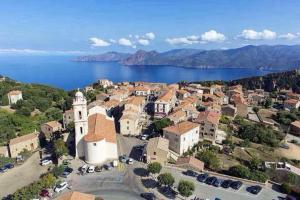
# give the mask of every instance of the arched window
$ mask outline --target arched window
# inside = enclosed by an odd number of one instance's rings
[[[80,110],[79,113],[79,119],[82,119],[82,114]]]

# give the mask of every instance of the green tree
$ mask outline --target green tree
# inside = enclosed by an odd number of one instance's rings
[[[291,185],[287,183],[282,183],[281,186],[281,191],[286,194],[290,194],[292,190]]]
[[[253,107],[253,111],[256,113],[258,113],[259,109],[258,107]]]
[[[264,107],[266,108],[270,108],[272,105],[272,99],[271,98],[267,98],[264,102]]]
[[[63,165],[58,165],[60,166],[55,166],[52,170],[53,175],[56,177],[58,177],[64,172],[65,168]]]
[[[248,167],[252,170],[256,170],[260,167],[259,166],[262,162],[258,157],[254,156],[250,159]]]
[[[41,177],[41,183],[44,189],[45,188],[50,188],[54,186],[56,182],[56,180],[55,176],[51,173],[48,173],[44,175]]]
[[[153,127],[155,132],[162,133],[162,129],[169,126],[173,124],[173,122],[168,118],[164,118],[162,119],[155,119],[153,123]]]
[[[148,164],[147,168],[148,172],[154,175],[157,174],[159,174],[162,168],[161,164],[157,162],[153,162],[153,163]]]
[[[297,175],[293,174],[295,173],[288,172],[286,181],[288,181],[286,182],[292,185],[296,184],[298,178]]]
[[[50,120],[58,120],[56,121],[62,120],[62,110],[59,109],[54,107],[50,107],[52,108],[47,109],[45,113],[46,117]]]
[[[64,155],[67,155],[68,154],[68,150],[65,143],[62,139],[57,139],[59,140],[55,140],[53,145],[54,147],[54,152],[57,158],[59,158]]]
[[[229,169],[230,176],[231,175],[237,177],[249,179],[251,175],[251,174],[250,170],[246,167],[245,166],[237,165],[238,166],[234,166]]]
[[[184,197],[188,197],[192,195],[195,189],[195,186],[193,182],[184,180],[180,180],[179,184],[178,185],[178,190],[179,194],[183,196]]]
[[[158,176],[158,180],[159,184],[165,186],[170,187],[174,184],[175,180],[171,173],[165,173],[161,174]]]
[[[220,165],[220,161],[218,157],[213,151],[209,150],[203,150],[205,151],[198,152],[196,156],[196,158],[197,158],[202,161],[204,162],[206,167],[212,169],[212,170],[216,170],[219,169]]]

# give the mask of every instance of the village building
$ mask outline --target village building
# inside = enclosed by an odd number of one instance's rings
[[[150,95],[150,91],[149,87],[145,86],[137,86],[132,90],[134,90],[134,94],[137,96],[143,96],[145,97]]]
[[[180,155],[192,148],[194,145],[198,143],[199,139],[199,124],[187,121],[186,121],[164,128],[163,131],[164,138],[165,138],[169,140],[169,149]]]
[[[9,150],[7,145],[3,146],[0,146],[0,156],[9,157]]]
[[[7,94],[8,98],[9,105],[16,104],[17,102],[18,101],[23,99],[22,95],[22,91],[18,90],[15,90],[11,91]]]
[[[237,104],[236,105],[237,111],[237,115],[244,118],[247,118],[248,114],[248,105],[244,103],[239,103]]]
[[[102,163],[108,160],[113,160],[118,158],[116,134],[114,119],[106,115],[106,110],[100,107],[95,107],[87,111],[87,102],[85,98],[79,90],[75,95],[75,99],[73,101],[74,118],[75,128],[75,141],[76,157],[83,158],[88,163],[96,164],[97,163]]]
[[[66,110],[63,114],[63,128],[67,128],[67,124],[68,125],[73,122],[74,122],[74,112],[71,108],[70,110]]]
[[[285,100],[284,103],[284,109],[288,110],[297,109],[298,109],[300,105],[300,101],[295,99],[287,99],[289,100]]]
[[[234,118],[236,116],[237,112],[237,108],[230,104],[226,105],[221,107],[221,111],[222,115],[224,115],[229,116]]]
[[[187,113],[181,109],[179,109],[171,113],[166,117],[175,123],[173,124],[176,124],[182,121],[186,121],[187,119]]]
[[[43,135],[46,139],[50,139],[53,135],[53,133],[58,132],[62,130],[62,124],[57,121],[51,121],[46,123],[45,123],[41,125],[41,131]]]
[[[290,133],[294,135],[300,136],[300,121],[298,120],[293,122],[292,122],[290,126]]]
[[[89,92],[94,90],[93,86],[87,86],[84,88],[85,92]]]
[[[107,79],[100,79],[99,81],[98,79],[98,84],[104,88],[106,88],[113,85],[113,82]]]
[[[101,92],[101,93],[96,95],[96,100],[105,101],[109,100],[109,95],[103,92]]]
[[[200,112],[198,116],[194,121],[200,125],[199,130],[199,135],[201,140],[207,140],[213,143],[214,144],[216,139],[217,131],[219,123],[220,116],[220,112],[219,112],[212,110],[205,110],[207,111]]]
[[[62,194],[58,197],[53,200],[95,200],[97,199],[95,195],[91,194],[88,194],[75,191],[70,191],[66,192]]]
[[[160,118],[167,116],[171,111],[172,109],[175,105],[176,101],[176,97],[174,91],[175,90],[170,89],[157,99],[154,104],[154,116]]]
[[[190,96],[191,94],[187,91],[183,89],[179,90],[177,90],[176,93],[177,99],[182,100]]]
[[[169,156],[169,140],[166,139],[161,137],[157,137],[149,139],[149,141],[147,145],[145,155],[146,153],[146,162],[149,163],[154,162],[158,162],[162,164],[163,165],[167,164]]]
[[[33,133],[21,136],[15,138],[10,140],[9,143],[8,148],[9,146],[9,151],[10,157],[15,158],[23,151],[24,151],[24,149],[32,152],[32,151],[36,150],[39,146],[39,142],[38,133],[36,132]]]
[[[187,156],[189,157],[182,157],[178,158],[178,159],[175,164],[178,168],[179,167],[187,169],[194,170],[200,172],[204,170],[204,162],[203,162],[196,158],[192,156]]]

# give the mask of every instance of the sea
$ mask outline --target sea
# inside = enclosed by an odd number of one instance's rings
[[[216,80],[231,80],[254,76],[265,75],[274,71],[265,71],[257,69],[224,68],[216,69],[206,69],[188,68],[172,66],[125,66],[115,62],[74,62],[74,56],[40,56],[0,55],[0,75],[6,76],[18,81],[28,83],[38,83],[53,86],[67,90],[85,87],[99,79],[108,79],[114,82],[129,81],[163,82],[168,83],[175,83],[181,81],[193,81]]]

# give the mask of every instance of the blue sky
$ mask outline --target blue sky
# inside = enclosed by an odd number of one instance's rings
[[[300,0],[294,0],[206,0],[122,0],[116,1],[88,0],[83,1],[67,0],[2,0],[0,7],[0,53],[52,54],[75,54],[98,53],[110,51],[134,52],[139,49],[163,51],[176,48],[222,49],[239,47],[249,44],[259,45],[264,44],[287,44],[291,45],[300,43]]]

